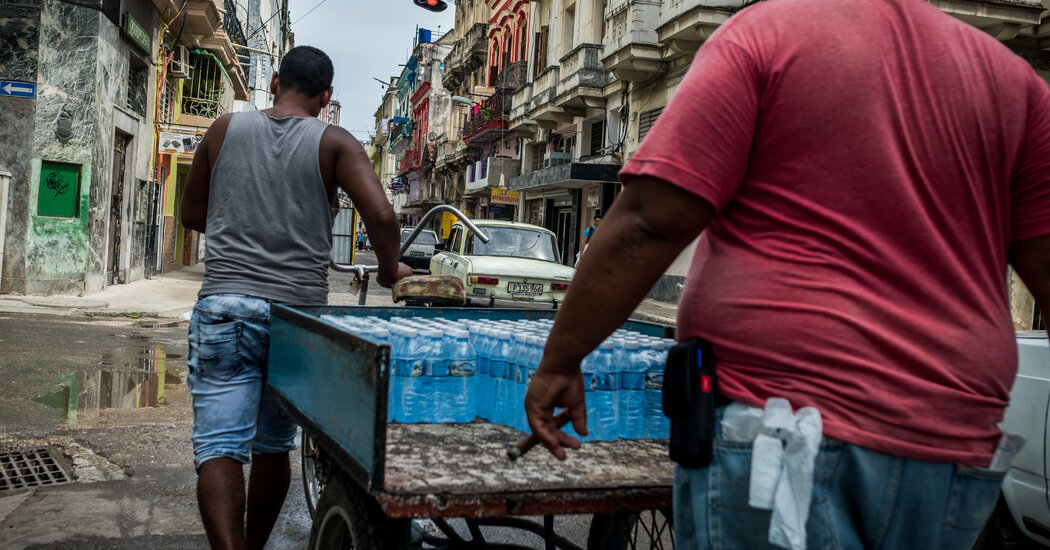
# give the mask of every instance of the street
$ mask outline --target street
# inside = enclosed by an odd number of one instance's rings
[[[133,312],[109,317],[90,313],[70,316],[63,314],[0,313],[0,377],[7,382],[0,386],[0,461],[27,457],[56,461],[71,480],[46,486],[20,487],[18,479],[4,478],[0,493],[0,526],[5,534],[4,548],[188,549],[208,546],[197,510],[191,441],[192,412],[186,383],[187,320],[139,317]],[[306,549],[311,526],[304,498],[299,454],[292,453],[292,482],[282,515],[266,548],[275,549]],[[591,520],[588,516],[563,516],[556,518],[558,533],[583,546]],[[330,277],[330,303],[355,306],[359,296],[348,291],[352,276],[333,272]],[[541,548],[540,538],[508,529],[485,528],[486,537],[493,542],[513,542]],[[390,291],[372,282],[368,294],[368,305],[390,305]],[[374,263],[374,255],[367,251],[358,257],[358,263]],[[423,523],[429,532],[438,533],[433,524]],[[462,521],[451,521],[466,535]]]
[[[185,382],[186,322],[171,327],[147,328],[151,320],[15,315],[0,316],[0,377],[7,381],[0,389],[0,453],[46,449],[77,479],[49,487],[2,491],[0,498],[0,518],[7,548],[194,549],[208,546],[196,507],[193,457],[189,439],[192,416]],[[275,549],[304,549],[310,527],[300,482],[298,453],[293,456],[293,485],[268,547]]]

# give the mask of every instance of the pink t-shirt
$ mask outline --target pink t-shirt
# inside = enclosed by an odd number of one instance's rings
[[[619,174],[625,185],[645,174],[673,183],[712,203],[719,212],[701,238],[679,305],[679,338],[709,338],[718,356],[721,391],[732,399],[758,406],[774,395],[788,398],[795,407],[813,405],[822,412],[826,435],[879,451],[923,459],[986,465],[993,453],[1018,361],[1006,290],[1007,252],[1010,241],[1050,234],[1050,90],[1027,63],[992,38],[948,16],[923,0],[776,0],[746,8],[718,30],[700,50],[682,84],[640,148]]]

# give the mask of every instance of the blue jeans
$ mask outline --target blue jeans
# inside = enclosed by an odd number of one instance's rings
[[[250,461],[250,454],[270,454],[295,450],[296,423],[279,405],[266,383],[269,342],[270,303],[266,300],[243,295],[219,294],[201,298],[194,307],[189,329],[188,377],[187,382],[193,400],[194,418],[192,437],[197,471],[206,460],[221,457],[231,458],[245,464]]]
[[[938,463],[889,455],[842,442],[825,438],[816,460],[809,517],[806,525],[807,549],[964,550],[971,548],[996,504],[1005,472],[994,473],[986,469],[948,463]],[[753,509],[748,505],[749,483],[752,452],[750,444],[715,440],[712,462],[707,468],[689,470],[675,466],[674,521],[677,546],[693,550],[749,550],[777,548],[767,542],[771,511]],[[722,408],[717,415],[716,438],[720,437]]]

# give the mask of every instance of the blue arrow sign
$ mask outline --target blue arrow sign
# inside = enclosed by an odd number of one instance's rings
[[[36,84],[23,82],[5,81],[0,80],[0,96],[4,96],[26,98],[36,98]]]

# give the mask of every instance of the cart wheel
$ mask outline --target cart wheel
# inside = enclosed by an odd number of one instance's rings
[[[322,492],[315,511],[308,549],[314,550],[403,550],[408,545],[411,521],[391,519],[384,514],[375,500],[345,475],[341,472],[333,475]]]
[[[320,496],[328,480],[330,469],[329,459],[323,453],[313,438],[303,432],[301,450],[301,466],[306,504],[311,517],[314,515]]]
[[[673,516],[670,510],[647,510],[639,513],[627,513],[623,515],[624,541],[624,549],[675,549],[675,542],[673,528]],[[588,550],[596,550],[613,548],[615,544],[614,527],[616,523],[614,514],[595,514],[592,518],[586,546]]]

